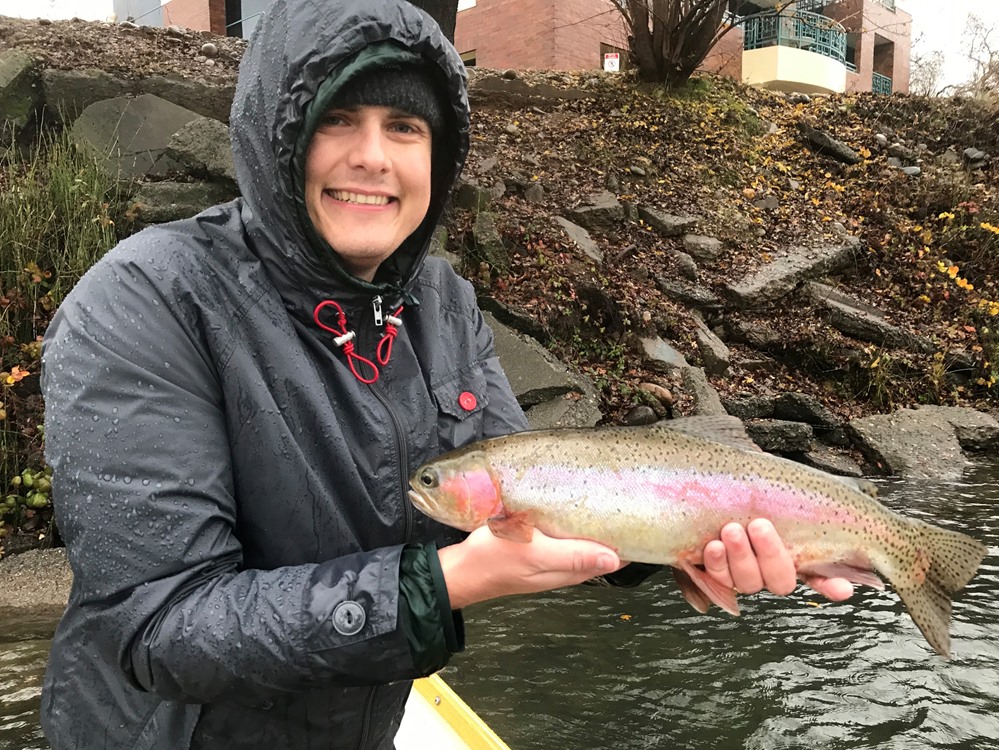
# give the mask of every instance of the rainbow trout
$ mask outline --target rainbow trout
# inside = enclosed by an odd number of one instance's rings
[[[729,520],[745,524],[756,517],[771,519],[794,560],[799,574],[846,578],[855,583],[884,588],[880,574],[891,583],[929,644],[941,655],[949,656],[951,599],[974,575],[987,549],[966,535],[898,514],[878,503],[872,483],[837,476],[762,452],[747,436],[738,418],[690,417],[647,427],[540,430],[489,439],[458,449],[420,467],[410,480],[410,498],[419,510],[443,523],[468,532],[486,523],[500,537],[528,542],[535,528],[552,537],[595,540],[615,550],[622,560],[670,565],[685,597],[698,610],[705,613],[712,602],[735,615],[740,614],[734,591],[719,584],[700,567],[703,548]]]

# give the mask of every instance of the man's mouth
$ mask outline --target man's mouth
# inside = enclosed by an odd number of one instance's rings
[[[361,205],[372,205],[377,206],[386,205],[393,199],[387,196],[381,195],[369,195],[338,190],[332,190],[328,193],[336,200]]]

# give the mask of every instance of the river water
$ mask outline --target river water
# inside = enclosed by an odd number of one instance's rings
[[[514,750],[670,748],[695,749],[917,750],[946,748],[980,750],[999,747],[999,465],[972,469],[960,483],[882,481],[879,488],[886,505],[976,536],[990,547],[981,571],[955,603],[951,661],[933,654],[893,593],[863,590],[846,603],[831,604],[804,589],[790,597],[743,597],[740,619],[717,612],[702,616],[686,606],[668,575],[659,574],[635,590],[581,588],[535,597],[511,599],[478,606],[465,613],[469,648],[444,671],[444,677]],[[0,612],[0,750],[47,750],[37,722],[40,685],[53,623],[51,614],[15,618]]]

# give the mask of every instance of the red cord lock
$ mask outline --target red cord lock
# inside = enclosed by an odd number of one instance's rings
[[[468,391],[460,393],[458,400],[459,406],[464,410],[470,412],[476,408],[477,404],[477,399],[475,395]]]
[[[379,380],[380,372],[378,366],[369,359],[357,353],[352,340],[356,337],[355,331],[347,331],[346,317],[340,305],[331,299],[319,303],[314,310],[314,320],[317,326],[333,334],[335,344],[342,349],[352,373],[361,383],[372,384]],[[400,316],[404,307],[400,306],[393,314],[386,316],[385,323],[385,331],[376,348],[376,358],[383,367],[388,364],[391,354],[393,341],[398,333],[398,328],[402,323]],[[338,327],[334,328],[322,322],[320,315],[326,307],[331,307],[335,310]],[[363,376],[358,369],[359,364],[371,373],[370,377]],[[380,298],[376,299],[380,305]]]

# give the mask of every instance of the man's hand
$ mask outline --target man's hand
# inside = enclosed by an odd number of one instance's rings
[[[554,539],[535,529],[530,544],[497,538],[486,526],[475,530],[461,543],[440,549],[439,556],[452,608],[457,609],[482,601],[508,595],[540,592],[577,584],[596,576],[618,570],[623,564],[612,549],[591,541]]]
[[[721,530],[721,539],[708,542],[703,553],[703,560],[706,571],[721,584],[745,594],[754,594],[766,588],[774,594],[787,595],[795,589],[797,575],[793,561],[771,522],[764,519],[755,519],[745,527],[737,523],[729,523]],[[849,598],[853,592],[853,584],[845,578],[805,577],[805,583],[830,600],[839,601]]]

